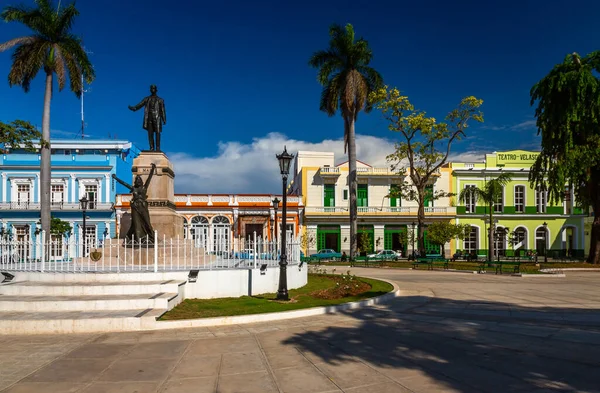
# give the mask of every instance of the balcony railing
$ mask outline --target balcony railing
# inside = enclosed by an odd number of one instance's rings
[[[385,167],[360,167],[358,168],[357,169],[357,175],[360,176],[393,176],[398,174]]]
[[[391,206],[377,207],[372,206],[368,207],[358,207],[358,213],[401,213],[418,214],[418,207],[414,206],[408,207],[389,207]],[[307,214],[316,213],[337,213],[348,214],[348,207],[306,207],[305,210]],[[425,214],[456,214],[456,207],[425,207]]]
[[[0,203],[0,210],[40,210],[40,202],[7,202],[5,203]],[[81,210],[79,203],[55,202],[51,202],[51,210],[55,211],[56,210]],[[112,206],[112,203],[105,203],[89,202],[87,211],[100,210],[111,210]]]
[[[320,167],[319,174],[325,176],[339,176],[340,174],[340,168],[338,167],[323,166],[325,167]]]

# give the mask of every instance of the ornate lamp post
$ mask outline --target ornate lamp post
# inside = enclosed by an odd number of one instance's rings
[[[544,234],[544,263],[546,263],[548,262],[547,257],[548,245],[547,247],[548,239],[548,232],[547,228],[548,224],[545,222],[541,225],[543,225],[545,231]]]
[[[79,201],[83,216],[83,225],[82,229],[83,243],[82,242],[83,248],[83,254],[85,254],[81,256],[85,256],[87,239],[86,232],[86,215],[88,207],[88,204],[89,200],[88,200],[86,195],[84,195]]]
[[[272,202],[274,209],[274,228],[273,232],[275,243],[277,240],[277,216],[280,200],[276,197]]]
[[[277,297],[278,300],[289,300],[287,285],[287,264],[286,241],[287,230],[286,226],[287,222],[287,181],[291,162],[294,156],[288,153],[285,146],[283,153],[276,156],[279,162],[280,170],[282,176],[283,196],[282,216],[281,237],[280,266],[279,287]]]

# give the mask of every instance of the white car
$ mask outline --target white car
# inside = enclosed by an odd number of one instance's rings
[[[367,258],[371,259],[388,260],[397,260],[402,257],[402,254],[397,252],[393,250],[383,250],[381,251],[380,251],[375,254],[371,254],[367,255]]]

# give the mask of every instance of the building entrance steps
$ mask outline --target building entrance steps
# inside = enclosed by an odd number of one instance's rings
[[[0,285],[0,334],[24,334],[83,333],[140,330],[153,325],[157,318],[180,303],[184,296],[184,287],[187,281],[181,277],[169,280],[165,275],[149,273],[115,274],[106,275],[96,274],[60,274],[54,278],[63,277],[65,281],[49,280],[44,274],[26,273],[21,276],[17,274],[16,281]],[[27,278],[27,281],[19,281],[19,277]]]

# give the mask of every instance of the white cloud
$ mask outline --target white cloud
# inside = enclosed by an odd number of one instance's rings
[[[175,192],[180,193],[281,193],[281,177],[275,154],[281,153],[285,144],[289,153],[295,154],[299,150],[325,151],[334,152],[336,164],[347,160],[344,152],[342,139],[327,139],[317,143],[291,139],[282,134],[276,133],[270,133],[260,138],[254,138],[251,143],[245,144],[235,141],[219,142],[217,155],[213,157],[196,157],[186,153],[169,153],[170,160],[173,162],[176,175],[175,180]],[[371,136],[357,135],[357,158],[373,166],[386,166],[386,155],[393,152],[393,142],[387,139]]]
[[[511,126],[510,129],[514,130],[518,130],[533,129],[536,127],[536,120],[527,120],[522,122]]]
[[[217,155],[210,157],[196,157],[187,153],[169,153],[169,157],[173,164],[176,175],[175,180],[175,193],[281,193],[281,177],[275,154],[281,153],[285,144],[289,153],[295,154],[300,150],[334,152],[336,164],[346,161],[347,157],[344,152],[342,139],[327,139],[317,143],[291,139],[280,133],[270,133],[263,137],[257,138],[246,144],[235,141],[219,142]],[[387,166],[386,156],[394,151],[393,141],[384,138],[371,136],[357,135],[357,159],[374,166]],[[460,162],[472,162],[483,161],[484,151],[467,152],[451,154],[451,159]]]

